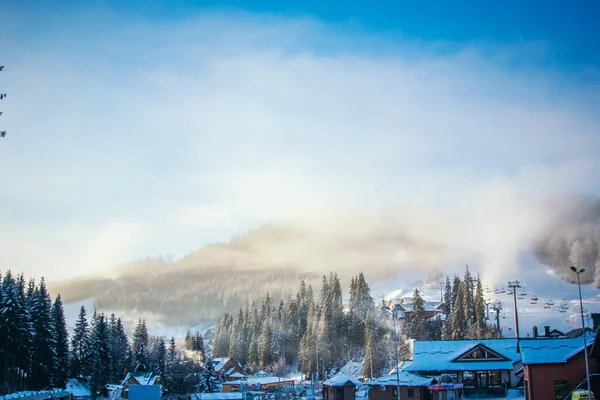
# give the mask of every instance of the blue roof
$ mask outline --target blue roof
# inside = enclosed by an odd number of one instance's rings
[[[561,363],[565,363],[570,359],[582,351],[584,346],[583,341],[583,335],[575,338],[556,338],[548,339],[544,338],[530,339],[521,339],[520,346],[523,364],[528,365],[534,364]],[[588,347],[593,344],[595,335],[593,332],[588,332],[586,338]]]
[[[498,370],[512,370],[515,362],[520,361],[521,357],[517,351],[517,339],[480,339],[476,340],[420,341],[414,341],[414,352],[412,364],[405,368],[406,371],[416,372],[435,371]],[[505,360],[483,360],[463,361],[455,360],[460,356],[477,347],[479,345],[483,345],[499,355],[505,357]]]

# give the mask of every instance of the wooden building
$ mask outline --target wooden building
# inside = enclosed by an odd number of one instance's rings
[[[130,386],[134,385],[153,386],[157,386],[161,387],[161,380],[160,375],[153,372],[136,372],[132,373],[128,373],[122,382],[120,386],[122,386],[122,399],[129,399],[129,390]]]
[[[355,400],[355,396],[356,388],[361,385],[361,382],[350,376],[343,374],[339,374],[324,382],[322,392],[323,396],[323,400]]]
[[[586,374],[583,336],[572,338],[551,338],[521,339],[520,344],[524,373],[524,384],[526,399],[532,400],[539,399],[563,399],[575,389],[587,389],[585,381]],[[586,337],[588,346],[589,364],[590,374],[594,374],[590,382],[596,397],[600,396],[600,383],[594,376],[598,368],[597,364],[600,359],[600,350],[596,334],[588,332]]]
[[[473,340],[414,341],[413,362],[403,370],[423,376],[436,377],[446,374],[452,377],[454,383],[462,384],[466,393],[480,395],[488,394],[493,395],[504,392],[508,388],[514,388],[519,384],[520,380],[516,373],[521,366],[521,357],[517,350],[517,339],[477,339]]]
[[[370,388],[369,395],[369,400],[396,400],[398,396],[398,385],[400,388],[400,398],[414,400],[431,400],[429,386],[436,382],[435,378],[422,376],[401,370],[398,374],[392,373],[386,376],[367,382]]]
[[[230,378],[231,375],[236,373],[238,374],[242,374],[244,373],[243,369],[239,363],[232,358],[228,357],[221,358],[216,358],[212,360],[218,380],[225,381],[238,380],[234,378]]]

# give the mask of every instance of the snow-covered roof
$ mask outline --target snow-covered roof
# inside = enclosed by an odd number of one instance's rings
[[[59,389],[52,389],[54,390],[37,391],[39,392],[31,391],[27,391],[9,394],[8,395],[0,396],[0,400],[11,400],[15,399],[26,400],[44,400],[55,399],[58,397],[65,397],[70,396],[69,392]]]
[[[231,378],[240,378],[240,379],[244,377],[245,377],[245,375],[239,372],[234,372],[236,373],[232,373],[228,376]]]
[[[564,363],[582,351],[584,347],[583,340],[583,335],[575,338],[550,338],[524,339],[520,341],[520,347],[523,364]],[[594,333],[587,333],[586,337],[588,348],[594,343]]]
[[[330,386],[346,386],[349,381],[352,385],[356,386],[360,386],[362,383],[355,378],[349,375],[345,374],[338,374],[333,377],[327,380],[323,383],[323,385]]]
[[[245,385],[253,385],[260,384],[262,385],[267,384],[271,384],[281,382],[286,382],[293,381],[290,379],[270,376],[268,377],[249,378],[244,380],[236,380],[223,383],[223,385],[238,385],[243,383]]]
[[[479,340],[414,341],[413,362],[403,370],[413,372],[424,371],[463,371],[467,365],[469,370],[513,370],[513,363],[520,360],[520,356],[517,352],[517,339],[481,339]],[[456,359],[480,345],[482,345],[501,356],[503,359],[477,360],[460,361]]]
[[[67,384],[65,390],[72,394],[73,396],[77,397],[81,397],[90,396],[90,388],[80,382],[76,379],[70,379]]]
[[[192,400],[233,400],[242,399],[244,394],[241,392],[237,392],[225,393],[220,392],[216,393],[201,393],[192,395]]]
[[[213,363],[217,372],[221,371],[227,363],[227,362],[232,359],[229,357],[224,357],[220,358],[216,358],[212,360]]]
[[[129,379],[133,377],[137,381],[139,385],[156,385],[156,380],[160,377],[153,372],[128,372],[122,384],[124,385]]]
[[[428,386],[432,384],[435,378],[421,376],[408,372],[400,370],[397,376],[396,373],[381,377],[368,382],[369,385],[382,385],[386,386],[390,385],[397,386],[399,381],[399,386],[415,387],[416,386]]]

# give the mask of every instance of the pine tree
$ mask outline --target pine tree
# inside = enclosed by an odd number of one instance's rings
[[[110,338],[111,360],[112,364],[111,369],[111,381],[118,381],[122,379],[130,368],[128,357],[128,355],[130,348],[129,340],[127,336],[121,318],[116,318],[113,322],[113,317],[112,315],[109,324]]]
[[[263,368],[265,368],[273,362],[273,344],[271,327],[269,321],[263,321],[263,328],[260,337],[258,347],[259,365]]]
[[[368,311],[367,318],[365,325],[365,338],[364,361],[363,376],[372,378],[377,376],[379,371],[385,366],[385,356],[383,353],[382,344],[380,339],[379,330],[374,318],[372,311]]]
[[[38,287],[33,296],[33,300],[31,313],[32,317],[33,327],[35,334],[33,342],[33,361],[31,375],[31,387],[35,390],[52,389],[54,368],[56,364],[56,343],[54,339],[54,326],[52,316],[52,309],[51,300],[47,290],[44,278],[42,278]]]
[[[207,359],[204,370],[201,375],[200,382],[198,389],[199,393],[214,393],[218,391],[218,382],[217,380],[213,362],[210,356]]]
[[[475,300],[475,322],[477,333],[477,338],[485,338],[486,325],[485,304],[482,285],[481,280],[478,276],[477,282]]]
[[[444,312],[446,316],[449,316],[452,308],[453,303],[452,302],[452,288],[449,276],[446,276],[445,288],[444,293]]]
[[[168,363],[172,363],[175,361],[176,357],[177,350],[175,340],[172,336],[169,342],[168,355],[167,357]]]
[[[413,339],[418,340],[428,340],[427,324],[427,320],[425,314],[424,302],[419,292],[418,288],[415,288],[413,295],[413,302],[412,304],[413,312],[410,319],[411,331],[411,335]]]
[[[146,324],[145,319],[140,319],[138,323],[134,332],[132,355],[133,357],[133,367],[135,371],[148,371],[149,365],[148,354],[149,340],[147,328]]]
[[[154,367],[154,371],[159,375],[164,375],[166,369],[166,365],[167,351],[166,344],[163,337],[159,337],[155,350],[154,360],[155,358]]]
[[[61,296],[57,295],[52,309],[53,325],[54,329],[53,336],[56,348],[56,362],[53,381],[54,387],[64,388],[69,378],[69,357],[68,334]]]
[[[106,386],[109,382],[111,373],[111,360],[110,337],[108,323],[104,314],[97,314],[92,326],[90,345],[90,362],[92,367],[92,371],[90,383],[90,391],[93,398],[101,397],[106,395]]]
[[[90,334],[86,314],[86,310],[84,306],[81,306],[78,318],[76,322],[71,342],[71,376],[81,379],[89,376],[91,371],[90,370],[89,356],[90,352]]]
[[[244,316],[243,312],[241,308],[239,308],[232,327],[230,337],[230,347],[228,352],[228,356],[236,360],[240,360],[242,363],[246,363],[246,353],[244,344],[245,342],[243,327],[244,323]]]
[[[26,371],[28,367],[29,354],[31,341],[31,328],[28,311],[26,308],[21,275],[16,282],[9,270],[0,284],[0,326],[0,364],[3,368],[0,372],[0,386],[4,385],[11,392],[22,389],[24,385],[24,375],[18,371]]]
[[[451,337],[453,340],[464,339],[467,328],[467,321],[463,304],[463,300],[465,297],[464,292],[468,290],[466,286],[465,282],[461,282],[458,288],[457,293],[456,300],[452,311],[451,318],[451,331],[452,329]]]
[[[456,300],[458,296],[459,292],[459,288],[461,283],[461,279],[457,276],[455,275],[453,279],[452,290],[452,294],[451,303],[452,311],[454,306],[456,305]]]
[[[472,276],[467,265],[465,269],[465,274],[463,280],[464,285],[465,283],[465,289],[463,292],[462,307],[464,307],[464,312],[465,318],[467,322],[467,326],[470,326],[474,321],[475,317],[474,312],[473,289],[473,281]]]

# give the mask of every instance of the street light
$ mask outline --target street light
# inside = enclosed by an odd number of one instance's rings
[[[281,332],[272,332],[272,334],[280,339],[281,349],[280,358],[280,362],[283,361],[283,365],[282,367],[283,371],[279,371],[279,379],[278,388],[279,398],[281,398],[281,376],[282,374],[285,370],[285,343],[282,336],[286,334],[285,330]]]
[[[395,325],[396,318],[395,313],[394,311],[397,306],[393,309],[388,306],[384,307],[392,313],[393,325],[393,332],[395,343],[395,349],[394,354],[395,352],[396,368],[397,391],[397,400],[400,400],[400,388],[399,367],[398,351],[399,349],[399,339],[396,333],[396,323]],[[371,369],[371,375],[372,373],[372,367]]]
[[[570,269],[577,274],[580,305],[581,313],[582,328],[582,332],[584,347],[584,351],[586,372],[586,376],[588,395],[589,396],[591,392],[591,386],[589,378],[589,367],[587,350],[587,346],[585,326],[583,312],[582,297],[580,275],[581,273],[586,272],[584,268],[577,269],[575,266],[571,266]]]

